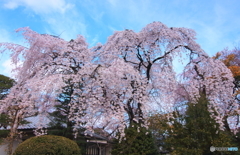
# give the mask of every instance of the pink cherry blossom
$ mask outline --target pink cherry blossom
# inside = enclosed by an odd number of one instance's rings
[[[75,122],[75,130],[81,126],[85,127],[87,130],[91,130],[95,127],[105,128],[106,130],[115,132],[120,131],[123,138],[124,134],[124,128],[130,124],[136,122],[147,127],[146,117],[148,116],[148,112],[157,109],[152,109],[152,105],[156,100],[160,101],[161,107],[166,112],[172,111],[175,104],[183,101],[184,91],[188,92],[188,100],[195,101],[199,96],[199,92],[205,92],[211,104],[210,107],[214,107],[218,114],[217,120],[221,120],[229,104],[233,105],[233,108],[238,108],[234,102],[232,97],[233,79],[229,70],[219,61],[211,59],[200,47],[195,40],[196,33],[193,30],[185,28],[170,28],[159,22],[154,22],[146,26],[139,33],[132,30],[116,31],[108,40],[104,45],[99,44],[95,47],[89,48],[84,38],[80,36],[70,41],[66,41],[58,37],[45,34],[39,34],[29,28],[21,28],[16,31],[23,34],[27,44],[26,47],[10,43],[0,43],[2,52],[12,52],[12,56],[13,62],[17,63],[22,56],[23,65],[15,69],[17,73],[16,79],[18,83],[12,88],[10,93],[6,99],[1,101],[0,112],[6,111],[7,107],[15,106],[19,106],[19,118],[23,118],[38,112],[42,115],[47,115],[49,109],[53,108],[56,103],[55,99],[61,92],[62,87],[66,85],[65,81],[70,80],[74,88],[74,92],[70,104],[71,109],[69,115],[69,119]],[[173,60],[178,58],[181,62],[183,54],[189,58],[179,81],[174,70]],[[16,121],[15,130],[19,122]]]

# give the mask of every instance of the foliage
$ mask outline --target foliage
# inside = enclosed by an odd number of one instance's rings
[[[14,85],[15,81],[12,79],[6,76],[0,74],[0,100],[4,99],[6,97],[9,92],[11,87]],[[9,125],[10,119],[8,115],[4,113],[1,113],[0,116],[0,127],[2,127],[6,129],[7,126]]]
[[[0,100],[2,100],[5,96],[6,98],[6,96],[8,93],[11,87],[14,85],[15,81],[12,79],[6,76],[0,74]]]
[[[10,131],[2,130],[0,132],[1,138],[7,140],[8,144],[8,151],[7,149],[8,154],[12,154],[12,148],[14,139],[18,137],[16,136],[19,136],[19,134],[17,130],[18,125],[28,124],[29,122],[25,120],[23,119],[25,118],[19,118],[15,117],[19,114],[19,108],[15,105],[11,105],[13,106],[8,106],[3,109],[0,114],[0,127],[6,129],[10,126]],[[16,84],[15,80],[3,75],[0,75],[0,102],[4,103],[5,105],[4,100],[10,92],[10,89]],[[15,124],[15,128],[14,129],[12,128]]]
[[[153,22],[144,27],[140,32],[135,32],[131,30],[118,31],[113,34],[104,45],[98,45],[92,48],[88,48],[88,45],[83,37],[79,36],[75,39],[68,41],[49,35],[40,34],[28,28],[21,28],[16,31],[21,32],[28,44],[27,47],[10,43],[0,43],[1,52],[8,51],[12,52],[12,62],[17,63],[22,57],[23,61],[23,65],[16,69],[18,82],[12,89],[11,92],[1,105],[0,112],[9,107],[15,106],[20,110],[16,116],[19,120],[37,111],[41,115],[47,114],[49,109],[53,108],[57,103],[56,98],[62,92],[62,88],[66,85],[65,80],[72,79],[71,83],[74,87],[74,91],[71,97],[69,118],[74,124],[74,128],[83,125],[88,131],[98,127],[110,131],[121,131],[120,137],[124,137],[124,129],[127,124],[138,123],[147,127],[147,113],[152,107],[153,102],[159,104],[167,112],[174,110],[172,106],[179,98],[177,85],[178,86],[179,79],[185,81],[184,86],[190,94],[190,101],[195,103],[195,97],[199,95],[199,89],[204,89],[211,102],[210,103],[218,112],[217,120],[222,120],[222,114],[227,110],[222,104],[231,105],[232,95],[233,79],[230,72],[222,62],[218,60],[214,60],[205,53],[195,41],[196,34],[193,30],[185,28],[168,27],[162,23],[158,22]],[[178,79],[174,69],[174,59],[182,61],[182,55],[189,58],[182,75]],[[18,122],[16,121],[12,129],[16,129]],[[235,109],[238,107],[230,105]],[[157,103],[160,99],[161,103]],[[223,128],[222,124],[219,128]]]
[[[73,141],[67,138],[60,136],[46,135],[42,135],[44,136],[39,136],[30,138],[20,144],[19,145],[16,149],[13,155],[30,155],[28,154],[37,155],[45,155],[49,154],[54,155],[81,155],[80,150],[77,144]]]
[[[0,139],[5,138],[6,138],[9,133],[9,130],[0,130]]]
[[[2,127],[6,129],[9,124],[10,120],[9,116],[5,114],[0,114],[0,127]]]
[[[154,139],[150,131],[143,127],[139,127],[136,123],[135,125],[125,129],[125,133],[126,135],[124,139],[119,143],[119,141],[116,141],[113,147],[112,154],[115,155],[157,155],[158,153],[156,145],[155,147]]]
[[[1,146],[4,141],[5,143],[5,139],[9,134],[9,130],[0,130],[0,144]]]
[[[217,59],[222,61],[231,71],[233,78],[234,76],[235,82],[234,80],[235,87],[234,87],[236,92],[240,86],[239,87],[240,75],[240,56],[239,51],[240,51],[239,47],[235,47],[234,49],[230,50],[227,48],[226,48],[220,52],[217,53],[213,58],[213,59]]]
[[[172,128],[172,127],[168,122],[168,115],[166,114],[155,113],[157,114],[153,114],[148,118],[149,126],[149,130],[151,131],[155,141],[155,145],[159,148],[160,153],[164,153],[162,154],[169,152],[167,149],[169,148],[166,146],[166,142],[165,142],[168,137],[167,129],[168,130]]]
[[[66,81],[66,82],[68,85],[63,88],[62,91],[62,92],[57,99],[57,101],[60,103],[54,107],[55,109],[54,111],[49,113],[49,119],[51,120],[49,124],[48,123],[49,129],[48,134],[51,135],[56,135],[66,137],[70,139],[75,141],[81,149],[81,153],[84,154],[86,153],[86,141],[85,137],[81,134],[76,137],[78,138],[74,138],[74,134],[73,129],[74,124],[73,122],[69,120],[68,116],[70,112],[70,108],[69,104],[71,100],[71,95],[72,95],[74,90],[70,82],[70,80]],[[85,130],[81,129],[77,129],[80,130],[77,132],[82,132]]]
[[[51,120],[49,124],[50,128],[57,129],[61,129],[55,134],[62,136],[72,139],[73,139],[73,127],[74,123],[73,122],[69,120],[68,116],[70,112],[70,108],[69,104],[71,101],[71,97],[74,91],[72,86],[68,83],[69,84],[62,89],[62,93],[58,96],[57,100],[58,104],[56,106],[55,104],[54,110],[53,112],[49,112],[49,119]]]
[[[220,52],[217,53],[216,56],[212,57],[215,59],[221,60],[228,68],[231,72],[234,79],[233,84],[234,82],[233,92],[234,94],[233,95],[235,99],[235,104],[236,102],[239,106],[240,100],[240,48],[238,47],[234,47],[236,48],[230,49],[226,48]],[[240,140],[237,136],[237,139],[235,133],[239,132],[238,125],[239,127],[239,117],[240,111],[239,113],[240,107],[235,105],[229,104],[229,106],[225,108],[229,109],[229,112],[225,114],[224,120],[223,120],[225,128],[227,129],[229,133],[231,133],[231,129],[234,129],[235,134],[232,134],[232,135],[240,144]],[[228,121],[229,119],[230,118],[235,121],[230,122]],[[233,107],[239,107],[237,108],[231,108]]]
[[[205,95],[201,95],[196,104],[192,103],[187,103],[187,109],[185,113],[181,113],[177,110],[173,112],[173,117],[170,117],[169,120],[165,117],[159,122],[154,122],[151,120],[152,126],[159,131],[166,134],[165,135],[164,139],[162,139],[164,143],[160,144],[164,149],[169,151],[173,154],[180,155],[185,155],[200,154],[198,155],[207,154],[211,154],[210,149],[211,146],[220,147],[232,147],[236,145],[231,137],[228,132],[219,130],[219,125],[211,115],[216,116],[216,112],[209,112],[208,107],[209,109],[209,103]],[[232,154],[235,152],[226,152],[226,154]],[[215,154],[220,154],[220,152],[215,152]],[[161,126],[162,128],[157,129]]]

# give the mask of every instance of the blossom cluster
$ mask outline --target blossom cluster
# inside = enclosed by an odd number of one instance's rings
[[[79,126],[83,126],[89,131],[98,126],[109,131],[120,131],[123,138],[124,134],[124,128],[134,122],[147,127],[146,117],[148,112],[152,110],[153,98],[157,98],[165,112],[170,112],[175,104],[184,93],[183,90],[188,92],[190,100],[194,102],[204,90],[211,104],[209,109],[210,111],[213,106],[220,116],[215,119],[221,120],[229,105],[233,105],[232,96],[232,83],[233,79],[229,70],[221,62],[211,59],[200,47],[195,40],[196,33],[193,30],[185,28],[170,28],[159,22],[149,24],[137,33],[132,30],[117,31],[112,35],[104,45],[99,44],[92,48],[88,48],[88,45],[83,37],[79,36],[75,39],[66,41],[58,37],[45,34],[39,34],[29,28],[21,28],[16,31],[21,32],[27,42],[27,47],[10,43],[1,43],[0,46],[4,49],[0,52],[8,51],[12,52],[12,60],[16,63],[22,58],[24,63],[15,69],[17,82],[6,99],[1,101],[0,112],[6,112],[7,107],[18,106],[20,112],[19,117],[24,118],[37,112],[45,114],[57,104],[56,99],[58,95],[62,92],[62,88],[67,85],[65,81],[69,80],[74,89],[74,93],[71,97],[69,119],[75,123],[75,132]],[[179,81],[174,70],[173,59],[182,59],[182,55],[188,56],[189,60],[182,74],[182,82]],[[179,89],[181,84],[185,89]],[[233,108],[237,108],[236,104]]]

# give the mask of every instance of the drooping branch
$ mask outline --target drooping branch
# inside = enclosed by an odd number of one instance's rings
[[[17,77],[21,83],[11,90],[11,94],[5,105],[13,105],[12,97],[23,102],[16,103],[20,105],[28,105],[29,110],[36,105],[44,107],[42,112],[47,112],[46,107],[44,101],[37,97],[47,94],[51,94],[51,98],[56,98],[62,88],[67,85],[64,80],[72,79],[71,84],[74,85],[74,93],[69,103],[70,109],[69,116],[74,123],[76,127],[84,122],[87,129],[101,125],[105,128],[114,128],[114,132],[118,130],[123,133],[125,128],[129,123],[134,121],[146,124],[145,119],[147,112],[151,110],[153,98],[152,91],[158,95],[156,100],[163,105],[165,111],[168,112],[174,104],[178,95],[176,92],[178,80],[174,71],[173,58],[177,57],[190,51],[189,59],[190,61],[186,66],[185,72],[186,78],[182,84],[186,87],[186,91],[189,91],[189,98],[197,94],[196,90],[200,85],[204,85],[206,90],[210,92],[212,96],[209,97],[217,103],[226,101],[231,99],[231,94],[227,92],[220,95],[219,94],[232,87],[228,82],[232,80],[223,65],[217,62],[211,61],[205,57],[205,53],[195,41],[195,31],[184,28],[169,28],[165,25],[159,22],[150,23],[138,33],[131,30],[119,31],[113,34],[104,45],[98,45],[90,50],[84,38],[80,36],[69,42],[63,40],[49,35],[41,35],[27,28],[23,29],[23,34],[28,42],[30,49],[22,49],[24,61],[23,66],[18,68],[19,73]],[[14,60],[19,54],[19,48],[17,52],[14,46],[9,45],[6,49],[11,49],[14,53]],[[212,102],[212,103],[221,110],[227,110]],[[195,61],[199,61],[202,65],[197,65]],[[50,105],[55,105],[55,101],[51,101]],[[217,77],[216,79],[207,78],[212,76]],[[6,44],[2,45],[0,43],[0,47],[6,47]],[[17,92],[19,86],[19,94],[12,94]],[[104,121],[109,122],[104,125]],[[207,72],[201,73],[206,70]]]

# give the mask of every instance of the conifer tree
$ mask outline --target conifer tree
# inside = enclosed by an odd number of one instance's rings
[[[5,76],[0,74],[0,100],[2,100],[6,97],[9,92],[10,88],[14,85],[15,81],[9,77]],[[4,113],[3,113],[1,114],[0,115],[0,127],[2,127],[6,129],[9,124],[10,120],[9,116]],[[0,136],[2,137],[6,137],[6,136],[8,132],[6,131],[1,131],[0,134],[1,134]]]
[[[211,152],[210,149],[211,146],[218,147],[239,147],[227,130],[219,130],[219,125],[213,117],[217,115],[213,109],[210,110],[208,109],[209,103],[205,95],[202,93],[200,97],[195,104],[188,102],[185,107],[187,111],[183,111],[182,107],[175,110],[172,114],[174,116],[168,118],[166,114],[157,114],[152,116],[149,120],[150,124],[150,128],[154,133],[155,137],[157,141],[157,146],[162,148],[160,151],[163,153],[169,152],[174,155],[199,155],[222,154],[220,153],[229,154],[237,154],[237,152],[217,152],[219,151]],[[212,110],[212,113],[208,112]],[[181,109],[182,111],[178,110]]]
[[[9,92],[10,88],[14,85],[15,81],[9,77],[5,76],[0,74],[0,100],[2,100],[5,96],[6,98],[6,96]]]
[[[76,139],[74,136],[74,130],[73,132],[74,122],[70,120],[69,121],[70,106],[71,105],[69,105],[72,99],[74,92],[74,85],[72,84],[70,79],[66,81],[67,86],[65,86],[62,90],[62,92],[57,99],[57,100],[59,103],[59,104],[55,106],[55,110],[53,112],[49,113],[49,119],[51,120],[49,124],[49,125],[51,129],[48,133],[52,135],[56,135],[66,137],[72,140],[75,140],[81,149],[81,153],[84,154],[85,154],[86,150],[86,141],[83,135],[81,134],[80,133]],[[79,132],[83,132],[83,129],[79,129]]]
[[[54,134],[66,137],[72,139],[73,139],[73,131],[72,133],[73,126],[73,122],[71,122],[68,118],[69,111],[70,107],[69,104],[71,100],[71,96],[73,93],[73,89],[71,85],[67,85],[69,86],[64,87],[62,92],[57,99],[57,101],[60,103],[54,107],[56,108],[53,112],[49,113],[49,117],[51,121],[49,124],[50,127],[56,129],[58,129],[50,133]]]
[[[169,135],[165,142],[166,142],[166,147],[171,150],[172,154],[186,155],[190,155],[194,154],[198,155],[215,154],[221,154],[221,152],[216,152],[212,153],[210,150],[210,146],[221,147],[230,147],[237,146],[233,142],[230,135],[225,131],[219,130],[219,125],[211,115],[215,115],[216,116],[215,112],[211,113],[209,112],[208,107],[209,103],[205,95],[202,94],[198,100],[196,104],[187,103],[187,109],[185,114],[181,114],[177,111],[173,112],[174,117],[170,119],[171,125],[167,130]],[[224,152],[224,154],[233,154],[237,152]]]
[[[135,124],[125,129],[125,138],[119,143],[118,139],[113,147],[112,155],[157,155],[158,153],[157,146],[156,148],[155,142],[153,136],[150,131],[143,127],[139,127],[139,125]]]

